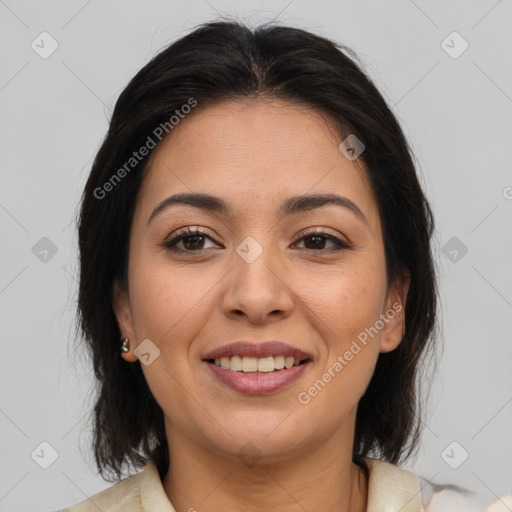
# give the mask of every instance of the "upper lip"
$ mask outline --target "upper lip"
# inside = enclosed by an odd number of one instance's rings
[[[271,341],[258,342],[244,341],[239,341],[221,346],[207,353],[202,360],[213,359],[217,359],[223,357],[231,357],[236,355],[242,357],[251,357],[262,358],[270,356],[275,356],[282,355],[286,357],[293,357],[298,360],[305,360],[312,357],[310,354],[288,344],[278,341],[273,340]]]

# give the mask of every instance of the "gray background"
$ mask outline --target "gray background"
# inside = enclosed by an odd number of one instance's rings
[[[73,350],[77,263],[74,215],[93,158],[106,131],[113,103],[131,76],[163,46],[191,30],[195,25],[221,15],[237,15],[249,24],[274,19],[333,38],[353,48],[395,112],[414,148],[423,182],[437,218],[435,249],[439,267],[444,347],[435,378],[420,451],[406,466],[436,483],[455,483],[474,490],[482,503],[491,503],[497,495],[512,494],[512,314],[512,199],[511,149],[512,76],[511,1],[314,1],[297,0],[245,2],[219,0],[167,1],[79,1],[53,2],[0,0],[0,107],[1,111],[0,268],[1,353],[0,364],[0,511],[45,511],[71,505],[110,485],[97,477],[92,461],[86,415],[91,406],[93,379],[84,353]],[[44,30],[59,43],[56,51],[45,59],[30,46],[34,40],[40,52],[52,49]],[[459,53],[463,42],[450,34],[456,31],[470,47],[455,59],[444,50]],[[59,455],[46,470],[39,466],[52,462],[52,449],[39,443],[48,442]]]

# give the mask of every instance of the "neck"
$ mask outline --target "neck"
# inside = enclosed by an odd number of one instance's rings
[[[235,456],[225,456],[205,450],[177,432],[168,436],[170,451],[170,468],[163,481],[165,492],[177,512],[217,512],[223,510],[243,510],[247,512],[275,509],[284,512],[311,510],[330,510],[340,512],[365,512],[367,505],[367,479],[364,471],[352,462],[352,444],[341,442],[337,435],[321,445],[281,461],[261,459],[245,460],[244,464]]]

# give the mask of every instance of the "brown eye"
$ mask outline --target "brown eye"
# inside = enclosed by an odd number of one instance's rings
[[[195,235],[193,236],[186,236],[181,238],[183,245],[186,249],[191,250],[202,249],[204,245],[204,236]]]
[[[306,242],[308,239],[310,243],[308,248],[308,245],[305,241],[306,248],[311,249],[324,249],[327,238],[324,236],[315,235],[311,235],[303,238]]]
[[[163,246],[167,249],[173,252],[197,252],[205,250],[204,244],[205,246],[206,239],[214,241],[208,234],[198,229],[194,230],[188,228],[180,232],[175,236],[164,242]],[[182,247],[178,247],[181,242]]]
[[[350,247],[347,243],[332,235],[323,231],[313,231],[302,236],[299,240],[299,243],[303,241],[306,249],[316,251],[324,251],[328,252],[337,251],[344,249],[348,249]],[[326,243],[330,242],[334,245],[326,248]]]

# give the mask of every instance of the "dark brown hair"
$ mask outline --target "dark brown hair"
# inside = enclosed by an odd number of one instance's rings
[[[388,285],[402,272],[408,272],[411,280],[405,310],[406,327],[401,344],[392,352],[380,354],[373,377],[358,406],[353,457],[355,461],[369,455],[395,463],[408,457],[417,445],[420,429],[419,400],[417,390],[419,366],[434,337],[437,296],[434,265],[430,246],[433,229],[432,213],[419,183],[410,148],[395,117],[379,92],[358,64],[356,55],[347,47],[300,29],[268,24],[252,30],[237,21],[219,21],[203,25],[164,49],[139,71],[122,92],[114,108],[108,132],[96,156],[83,194],[79,223],[80,278],[78,305],[79,321],[78,326],[90,352],[97,382],[97,396],[93,413],[94,453],[97,466],[104,479],[111,472],[118,480],[126,463],[139,468],[149,459],[155,460],[161,476],[165,475],[169,463],[163,413],[149,389],[139,363],[129,363],[120,357],[120,334],[112,306],[112,288],[115,281],[127,288],[128,244],[134,209],[150,153],[136,162],[130,160],[159,126],[167,126],[166,132],[172,133],[171,117],[192,99],[197,103],[196,109],[229,99],[241,100],[265,96],[299,103],[327,114],[339,128],[340,141],[352,133],[365,144],[365,150],[360,157],[380,211],[385,249]]]

